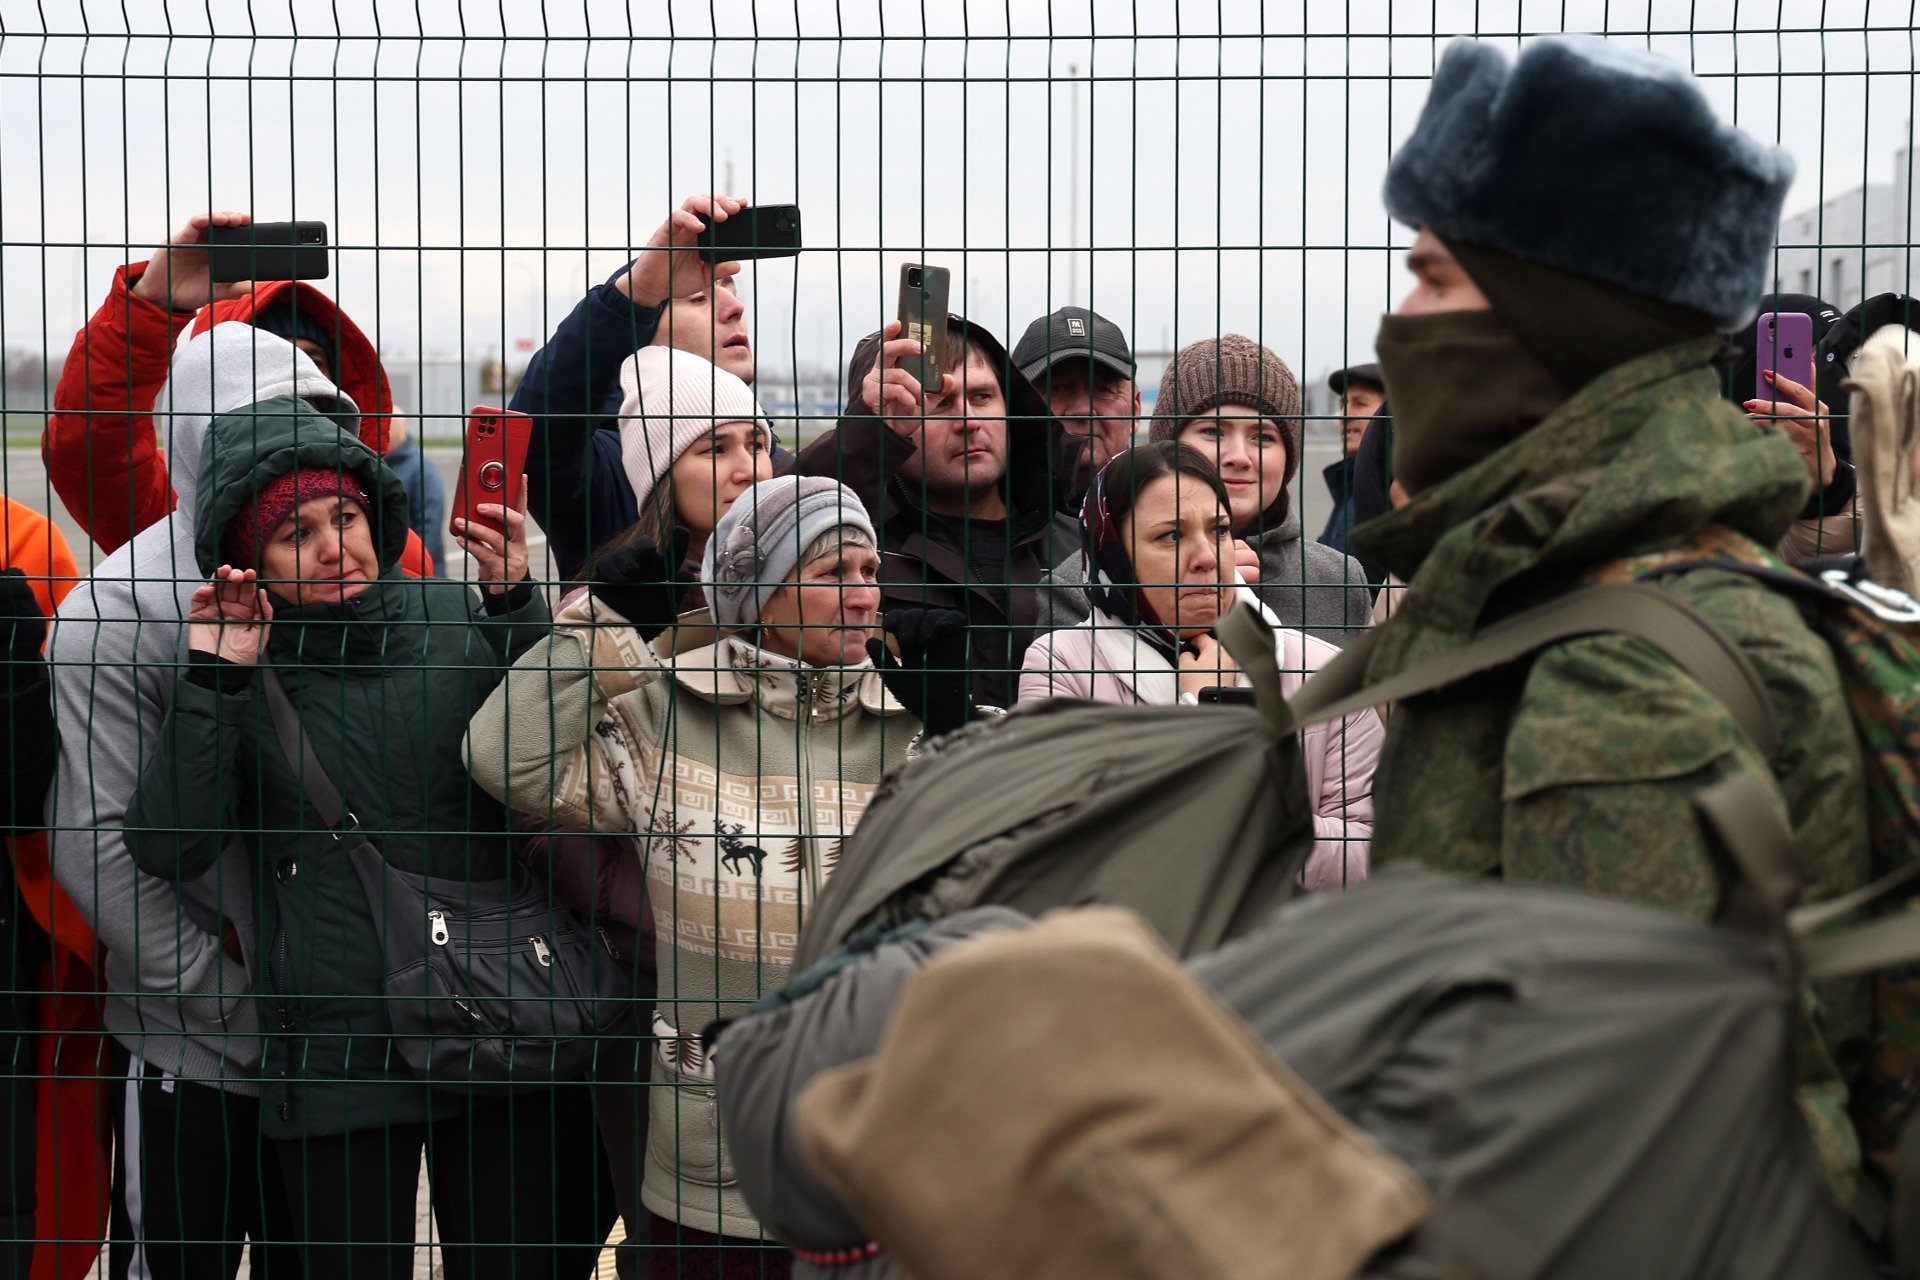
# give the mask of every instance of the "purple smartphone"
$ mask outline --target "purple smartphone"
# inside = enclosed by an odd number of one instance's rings
[[[1766,371],[1771,370],[1811,390],[1815,384],[1815,358],[1812,316],[1806,313],[1783,313],[1769,312],[1760,314],[1756,323],[1756,399],[1770,402],[1776,399],[1774,388],[1766,381]]]

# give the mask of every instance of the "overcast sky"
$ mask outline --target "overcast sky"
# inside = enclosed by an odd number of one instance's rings
[[[1054,305],[1090,302],[1151,349],[1234,329],[1261,337],[1309,377],[1369,353],[1377,317],[1401,286],[1390,249],[1408,238],[1384,218],[1377,195],[1392,145],[1410,130],[1445,39],[1474,32],[1509,46],[1542,31],[1600,31],[1692,66],[1723,115],[1791,150],[1800,167],[1788,210],[1891,173],[1894,150],[1912,139],[1915,0],[1340,2],[1033,0],[767,0],[503,2],[495,12],[442,0],[374,7],[370,0],[129,0],[112,7],[69,0],[0,0],[0,343],[62,351],[119,264],[204,207],[251,208],[260,219],[323,218],[343,250],[330,288],[391,356],[505,351],[538,339],[687,193],[712,189],[802,206],[808,253],[743,277],[764,369],[839,365],[851,343],[890,313],[898,263],[922,258],[953,268],[957,306],[1008,336]]]

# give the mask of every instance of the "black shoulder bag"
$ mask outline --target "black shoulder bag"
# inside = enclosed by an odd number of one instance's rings
[[[263,671],[266,697],[279,741],[316,813],[352,862],[381,935],[386,961],[384,992],[396,1050],[419,1077],[435,1086],[470,1093],[497,1093],[584,1076],[602,1037],[619,1034],[633,1009],[614,961],[576,917],[526,880],[467,880],[411,874],[391,866],[361,828],[317,758],[284,687],[271,669]]]

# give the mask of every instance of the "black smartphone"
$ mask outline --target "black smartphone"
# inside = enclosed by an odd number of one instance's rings
[[[1196,700],[1202,704],[1233,705],[1253,706],[1256,700],[1253,689],[1236,686],[1208,686],[1200,689],[1196,695]]]
[[[206,229],[210,279],[216,283],[280,280],[315,280],[329,277],[328,225],[317,221],[254,223],[242,226],[214,226]]]
[[[801,231],[800,212],[797,205],[747,206],[723,222],[708,221],[701,235],[698,250],[699,256],[708,263],[798,256],[801,249]]]
[[[924,346],[921,355],[900,359],[898,367],[913,374],[925,392],[937,396],[947,367],[947,349],[950,284],[949,269],[908,262],[901,267],[898,314],[902,327],[901,337],[916,340]]]

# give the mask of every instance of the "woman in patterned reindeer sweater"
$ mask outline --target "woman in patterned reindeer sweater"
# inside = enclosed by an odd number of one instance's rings
[[[787,477],[758,483],[733,504],[708,543],[700,571],[716,630],[670,625],[683,588],[651,541],[600,561],[589,593],[559,613],[552,638],[527,653],[472,721],[467,762],[478,784],[513,807],[566,825],[631,834],[647,875],[658,937],[659,998],[647,1161],[642,1196],[656,1241],[711,1244],[725,1266],[703,1274],[759,1273],[771,1259],[752,1249],[718,1249],[757,1238],[759,1227],[737,1192],[728,1153],[721,1149],[711,1075],[697,1042],[701,1029],[786,983],[800,923],[885,772],[901,762],[922,725],[887,693],[867,657],[866,640],[879,629],[878,557],[869,516],[854,493],[830,479]]]

